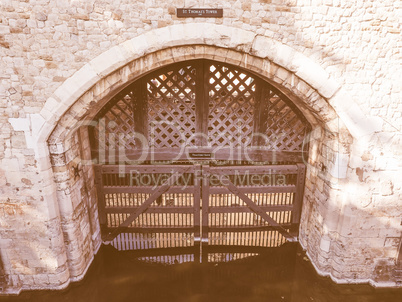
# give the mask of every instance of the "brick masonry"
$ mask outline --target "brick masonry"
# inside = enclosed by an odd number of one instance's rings
[[[92,166],[86,164],[89,154],[88,134],[83,127],[114,93],[149,70],[174,62],[197,58],[207,58],[227,62],[256,72],[287,94],[302,111],[313,127],[300,234],[300,241],[319,273],[331,276],[336,282],[370,282],[377,286],[401,286],[401,281],[395,272],[401,235],[401,120],[402,105],[401,98],[401,4],[397,1],[371,1],[355,3],[337,0],[285,1],[168,1],[12,1],[2,0],[0,7],[0,251],[6,283],[4,292],[18,292],[22,289],[61,288],[83,277],[101,243]],[[175,15],[175,7],[220,7],[224,9],[224,18],[198,18],[178,19]],[[73,173],[74,168],[79,168],[78,176]]]

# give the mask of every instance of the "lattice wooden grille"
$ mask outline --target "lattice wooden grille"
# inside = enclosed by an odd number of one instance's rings
[[[135,124],[133,114],[133,105],[138,95],[134,89],[113,99],[110,104],[101,111],[97,120],[97,126],[94,128],[93,137],[95,143],[98,151],[108,151],[119,148],[132,150],[136,148],[136,143],[134,133],[134,128]]]
[[[307,124],[284,99],[279,93],[271,91],[263,95],[263,113],[264,119],[260,122],[264,123],[260,129],[264,129],[262,143],[264,147],[270,150],[283,151],[302,151],[304,138],[308,128]]]
[[[172,148],[180,148],[188,146],[214,146],[235,148],[242,147],[260,146],[269,151],[288,151],[297,153],[299,157],[303,148],[303,139],[311,127],[296,107],[284,95],[262,79],[229,65],[205,60],[195,60],[170,66],[152,73],[129,86],[115,97],[110,102],[97,116],[98,125],[93,133],[96,150],[111,150],[121,148],[134,153],[149,145],[162,154],[168,154]],[[138,139],[142,134],[146,140],[145,144]],[[200,139],[200,135],[208,138],[208,141]]]
[[[256,84],[254,78],[244,73],[220,64],[214,64],[208,66],[208,84],[209,105],[208,128],[209,145],[214,146],[245,146],[250,144],[253,130],[254,120],[254,111]]]
[[[196,133],[195,124],[195,96],[196,74],[196,68],[192,66],[186,66],[179,69],[171,70],[154,77],[147,81],[147,89],[148,121],[149,125],[148,132],[150,145],[157,148],[170,147],[193,146],[195,141],[190,138]]]

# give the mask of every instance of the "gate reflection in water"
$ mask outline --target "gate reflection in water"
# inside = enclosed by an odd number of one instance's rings
[[[310,263],[297,243],[286,243],[280,247],[274,248],[257,249],[252,254],[250,250],[235,250],[236,253],[251,256],[241,259],[229,261],[233,252],[230,251],[215,253],[221,257],[212,263],[199,264],[195,263],[185,263],[169,265],[155,264],[155,259],[164,255],[146,255],[144,251],[131,251],[121,252],[110,246],[103,246],[95,259],[83,281],[71,284],[67,290],[61,291],[49,291],[23,292],[19,297],[0,298],[0,301],[83,301],[87,302],[98,301],[229,301],[285,301],[302,302],[306,301],[335,302],[363,302],[378,301],[391,302],[402,301],[402,289],[375,289],[368,285],[337,285],[327,278],[323,278],[316,275]]]

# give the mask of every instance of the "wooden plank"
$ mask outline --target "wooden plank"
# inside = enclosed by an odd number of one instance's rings
[[[105,201],[104,196],[102,179],[101,168],[102,166],[98,165],[94,165],[95,178],[95,182],[97,194],[98,204],[99,218],[99,222],[101,226],[102,227],[106,226],[107,221],[106,218],[106,214],[104,210],[106,205],[105,206]]]
[[[122,233],[194,233],[196,228],[192,227],[168,227],[164,226],[160,227],[128,227],[121,231],[118,226],[117,228],[109,227],[105,230],[111,233],[115,232]],[[104,239],[105,243],[107,244],[113,240],[114,238],[110,240],[109,236],[107,234]],[[117,235],[115,237],[119,235],[117,233]]]
[[[186,213],[193,214],[195,209],[193,208],[195,207],[183,206],[163,206],[157,207],[155,206],[151,206],[146,209],[143,213]],[[104,208],[104,213],[132,213],[137,210],[141,207],[108,207]]]
[[[133,93],[137,94],[132,98],[133,114],[134,122],[133,129],[135,133],[142,134],[144,138],[148,138],[148,123],[149,125],[147,107],[148,103],[146,82],[142,79],[138,81],[137,86],[134,86],[134,91]],[[140,146],[143,148],[141,140],[138,138],[135,139],[136,146]]]
[[[119,186],[121,187],[113,186],[104,186],[103,189],[103,193],[105,194],[122,193],[152,193],[155,188],[155,186]],[[165,192],[170,194],[179,193],[193,193],[194,191],[194,186],[181,187],[179,186],[173,186],[175,187],[171,187]]]
[[[304,164],[301,163],[297,164],[298,170],[298,172],[296,186],[296,192],[294,202],[294,208],[295,208],[292,214],[292,223],[294,224],[298,224],[300,223],[300,219],[302,206],[304,191],[305,174],[305,170],[306,168]]]
[[[209,212],[212,213],[246,213],[255,212],[248,207],[242,206],[220,206],[218,207],[210,207]],[[273,206],[259,206],[260,209],[266,212],[273,212],[288,211],[292,211],[294,207],[292,206],[294,205],[277,205]]]
[[[281,174],[296,174],[298,171],[298,165],[268,165],[266,166],[237,166],[235,167],[231,166],[215,167],[211,167],[211,174],[216,175],[233,175],[254,174],[266,174],[270,175]]]
[[[227,186],[231,192],[240,197],[242,201],[246,203],[256,214],[260,216],[271,225],[280,233],[287,239],[290,241],[294,241],[296,239],[288,233],[286,229],[285,229],[267,214],[258,206],[247,196],[243,193],[238,190],[230,181],[226,176],[226,181],[224,181],[228,184]]]
[[[180,173],[184,173],[183,171],[189,173],[193,173],[194,167],[190,165],[101,165],[101,173],[104,174],[108,173],[111,174],[113,173],[126,174],[134,171],[137,172],[153,174],[166,173],[173,173],[175,172]]]
[[[266,135],[267,127],[266,120],[267,122],[268,111],[267,102],[265,102],[266,94],[272,93],[270,89],[264,84],[264,82],[259,79],[257,79],[256,101],[255,106],[254,118],[255,120],[254,125],[254,129],[253,133],[254,137],[253,146],[263,146],[264,142],[261,135]]]
[[[216,232],[243,232],[262,231],[278,231],[276,227],[271,225],[267,226],[255,226],[241,225],[238,225],[234,226],[212,226],[208,228],[211,233]],[[291,227],[291,225],[289,224],[284,224],[283,227],[286,231],[287,234],[287,229]]]
[[[246,194],[249,193],[292,193],[296,192],[296,186],[294,185],[288,185],[286,186],[258,186],[260,187],[255,186],[255,187],[251,186],[247,187],[243,186],[237,186],[237,187],[241,192]],[[222,186],[218,187],[213,186],[215,187],[210,187],[210,194],[226,194],[230,193],[230,190],[226,187]]]
[[[187,160],[191,162],[196,160],[190,156],[190,153],[197,152],[202,152],[211,153],[212,159],[218,161],[252,161],[257,163],[266,164],[273,162],[301,162],[303,158],[303,153],[300,151],[273,151],[272,149],[261,147],[259,148],[251,147],[239,150],[233,150],[228,147],[206,148],[202,147],[198,150],[193,147],[184,148],[153,148],[136,150],[130,149],[125,150],[125,158],[124,163],[140,164],[146,161],[151,161],[155,163],[162,161],[168,161],[179,162]],[[92,150],[95,157],[98,155],[97,150]],[[107,160],[104,164],[108,164]]]
[[[397,259],[396,264],[397,269],[402,271],[402,237],[401,237],[399,246],[399,250]],[[402,225],[402,222],[401,223]]]
[[[139,208],[132,212],[132,214],[122,223],[121,223],[119,227],[111,233],[109,233],[106,237],[106,241],[110,241],[112,240],[120,233],[125,229],[141,214],[161,195],[166,192],[169,187],[172,180],[173,179],[177,177],[183,175],[179,173],[179,175],[174,174],[161,186],[156,190],[152,194]],[[185,170],[183,173],[186,172]]]
[[[205,72],[204,67],[204,62],[198,62],[196,66],[196,113],[195,117],[197,138],[196,139],[196,144],[199,146],[203,146],[207,145],[206,137],[207,131],[207,123],[204,121],[207,120],[208,112],[208,103],[205,98],[208,92],[204,88],[204,76]],[[188,155],[193,152],[188,152],[186,158],[191,158]],[[196,153],[197,152],[203,152],[197,149]]]
[[[200,226],[201,228],[200,221],[200,202],[201,198],[202,172],[202,167],[199,165],[195,165],[194,174],[194,196],[193,213],[194,217],[193,218],[195,231],[194,236],[194,240],[199,242],[201,234]]]
[[[202,239],[201,238],[202,244],[207,244],[208,243],[208,239],[209,211],[209,186],[210,166],[206,165],[202,167],[202,191],[201,195],[202,199]]]
[[[296,192],[296,185],[288,185],[286,186],[271,186],[247,187],[243,186],[237,188],[244,193],[292,193]],[[124,193],[151,193],[155,186],[103,186],[103,194]],[[179,193],[193,193],[195,188],[194,186],[181,187],[179,186],[175,186],[170,188],[165,192],[170,194]],[[210,187],[210,194],[227,194],[231,191],[226,187],[221,186],[219,187]]]
[[[196,207],[187,207],[181,206],[179,207],[175,206],[175,207],[170,206],[156,207],[152,206],[147,208],[143,213],[194,213]],[[209,213],[249,213],[253,212],[249,207],[239,206],[221,206],[217,207],[209,207]],[[115,213],[131,213],[139,209],[139,207],[104,207],[104,212],[108,214]],[[294,210],[292,205],[278,205],[276,206],[259,206],[263,211],[268,212],[290,211]],[[198,226],[199,224],[199,218],[198,220]],[[197,221],[194,222],[197,223]]]
[[[202,168],[201,201],[202,199],[201,208],[201,235],[200,248],[201,254],[199,258],[200,263],[208,263],[208,254],[202,252],[202,249],[208,245],[209,225],[209,175],[210,177],[209,165],[204,165]]]

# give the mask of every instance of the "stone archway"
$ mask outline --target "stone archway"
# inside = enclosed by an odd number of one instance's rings
[[[346,177],[352,135],[356,137],[370,133],[374,129],[360,128],[359,124],[365,124],[367,119],[351,101],[344,102],[344,94],[335,81],[319,66],[298,52],[269,38],[257,35],[252,32],[220,25],[204,24],[187,24],[173,26],[151,31],[111,49],[94,59],[78,71],[55,91],[54,96],[48,99],[37,120],[37,131],[35,137],[37,157],[47,184],[45,190],[48,204],[53,206],[55,215],[60,215],[63,234],[67,243],[65,247],[69,266],[65,279],[60,284],[79,279],[83,276],[100,244],[96,205],[93,201],[96,197],[91,190],[93,175],[90,167],[80,169],[80,160],[85,157],[86,131],[77,133],[77,129],[91,119],[114,94],[141,76],[154,69],[171,63],[192,59],[211,59],[236,65],[257,74],[287,95],[303,113],[313,127],[303,214],[300,239],[318,269],[325,273],[331,273],[328,263],[319,263],[320,252],[315,248],[319,246],[325,251],[332,239],[322,223],[336,228],[339,216],[338,205],[326,201],[337,196],[337,181]]]

